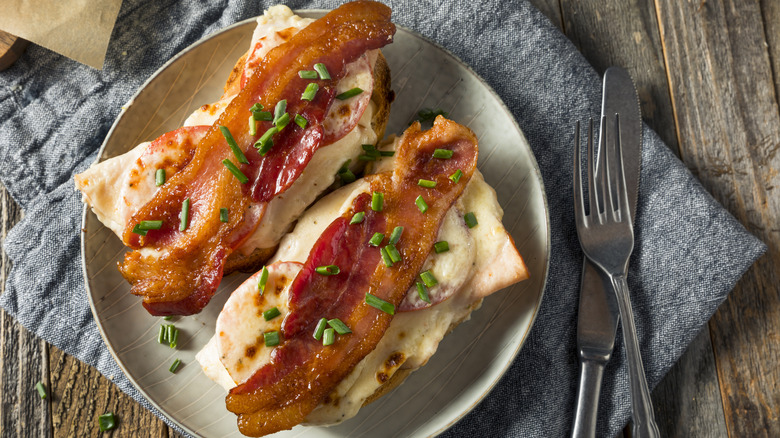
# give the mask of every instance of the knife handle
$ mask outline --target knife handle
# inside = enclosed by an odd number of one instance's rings
[[[600,392],[606,361],[595,360],[580,358],[580,375],[574,424],[572,432],[572,438],[594,438],[597,421],[597,414]]]

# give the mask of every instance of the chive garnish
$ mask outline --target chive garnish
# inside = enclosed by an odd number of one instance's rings
[[[169,369],[169,370],[171,373],[175,373],[181,362],[178,358],[174,360],[174,361]]]
[[[459,169],[451,175],[449,177],[453,182],[458,183],[460,179],[463,174],[461,170]]]
[[[98,417],[99,427],[101,431],[106,431],[114,429],[116,426],[116,420],[114,414],[109,412]]]
[[[418,112],[418,120],[422,122],[434,120],[438,115],[442,115],[446,118],[449,114],[441,109],[437,109],[425,108]]]
[[[166,336],[165,340],[170,344],[172,341],[174,336],[175,326],[171,324],[170,325],[166,325]]]
[[[285,112],[284,114],[283,114],[277,119],[274,122],[278,130],[281,130],[288,125],[291,119],[290,114]]]
[[[437,182],[431,180],[419,179],[418,181],[418,185],[422,187],[428,188],[432,188],[436,187]]]
[[[158,337],[157,339],[159,344],[163,344],[167,339],[166,332],[166,327],[163,325],[161,325],[158,333]]]
[[[388,244],[385,248],[386,251],[392,262],[393,263],[397,263],[401,261],[401,256],[395,245],[391,244]]]
[[[347,169],[346,171],[339,173],[339,176],[343,183],[348,184],[355,181],[356,180],[356,176],[354,174],[351,170]]]
[[[265,346],[271,347],[279,345],[280,341],[280,336],[279,331],[270,331],[272,332],[267,332],[263,333],[264,340],[265,344]]]
[[[157,169],[157,170],[155,174],[155,182],[158,187],[164,184],[166,180],[166,172],[164,168]]]
[[[277,307],[276,306],[263,312],[263,317],[265,321],[269,321],[281,315],[281,313]]]
[[[318,323],[313,334],[314,339],[319,340],[321,339],[325,330],[327,326],[327,319],[325,318],[321,318]]]
[[[422,283],[416,281],[416,285],[418,293],[419,298],[423,301],[430,304],[431,303],[429,295],[427,289]]]
[[[323,63],[318,63],[314,65],[314,68],[319,75],[320,79],[324,80],[328,80],[332,78],[331,77],[326,67]]]
[[[328,321],[328,325],[334,329],[339,335],[343,335],[347,334],[352,333],[351,329],[343,322],[339,318],[335,318]]]
[[[390,236],[389,240],[389,244],[395,245],[399,240],[403,232],[404,228],[403,226],[396,226],[393,230]]]
[[[341,100],[345,100],[360,94],[364,92],[361,88],[355,87],[340,94],[335,97],[336,99]]]
[[[387,247],[383,247],[382,249],[381,247],[380,254],[382,259],[386,267],[391,267],[393,266],[393,262],[387,250]]]
[[[177,342],[179,333],[178,329],[174,327],[173,334],[172,332],[172,336],[169,340],[168,339],[170,348],[176,348],[177,346]]]
[[[363,219],[364,221],[365,213],[363,212],[357,212],[359,213],[355,213],[350,221],[350,224],[357,224],[362,223]]]
[[[415,203],[421,213],[425,213],[428,209],[428,205],[427,204],[421,195],[416,198]]]
[[[160,220],[145,220],[139,222],[138,227],[142,230],[146,231],[151,230],[159,230],[162,226],[164,221]]]
[[[260,111],[264,109],[264,106],[260,103],[258,102],[254,104],[253,105],[250,109],[250,112],[255,112]]]
[[[246,157],[242,151],[237,144],[231,133],[227,127],[219,125],[219,128],[227,142],[228,145],[237,159],[239,163],[245,164],[249,163]]]
[[[189,220],[190,202],[190,198],[188,198],[183,201],[182,208],[180,215],[180,225],[179,230],[184,232],[187,228]]]
[[[274,109],[274,122],[276,125],[276,122],[282,115],[286,113],[287,103],[286,99],[284,99],[279,101],[276,105]]]
[[[384,157],[393,157],[395,153],[394,149],[389,151],[379,151],[380,155]]]
[[[258,152],[262,156],[266,155],[273,145],[272,136],[279,132],[279,128],[275,126],[268,129],[260,138],[256,143],[255,141],[254,147],[258,148]]]
[[[223,164],[242,184],[248,182],[249,180],[236,166],[232,161],[228,159],[224,159],[222,162]]]
[[[298,72],[299,77],[303,79],[317,79],[318,75],[317,71],[311,70],[302,70]]]
[[[45,399],[47,398],[47,394],[45,386],[40,381],[36,383],[35,388],[39,395],[41,399]]]
[[[376,247],[380,245],[384,238],[384,234],[383,233],[375,232],[371,239],[369,241],[369,245]]]
[[[224,223],[230,222],[229,221],[229,217],[228,208],[223,208],[225,207],[221,208],[220,209],[220,221]]]
[[[251,113],[253,114],[253,118],[258,121],[272,121],[273,119],[273,114],[269,111],[258,111]]]
[[[425,285],[430,288],[438,284],[437,280],[430,271],[431,270],[427,270],[420,273],[420,277]]]
[[[366,304],[376,308],[390,315],[394,315],[395,311],[394,305],[375,296],[369,293],[366,293],[365,300]]]
[[[441,253],[446,252],[449,250],[449,246],[447,241],[439,241],[434,244],[434,249],[437,254]]]
[[[344,172],[348,170],[349,170],[349,166],[352,160],[351,159],[347,159],[341,166],[338,171],[338,173]]]
[[[132,230],[133,233],[145,236],[147,235],[147,230],[142,229],[140,226],[140,224],[136,224]]]
[[[323,345],[326,346],[332,345],[335,341],[335,333],[333,328],[328,328],[324,330],[323,335]]]
[[[172,319],[174,317],[170,315],[166,316],[165,315],[162,319],[167,321]]]
[[[265,265],[262,269],[259,281],[258,282],[258,289],[260,293],[261,297],[263,295],[264,291],[268,278],[269,274],[268,270],[266,266]]]
[[[377,161],[378,157],[371,155],[366,154],[362,154],[358,156],[358,159],[361,161]]]
[[[296,114],[294,118],[294,122],[300,127],[303,129],[305,129],[308,123],[308,120],[304,117],[299,114]]]
[[[249,132],[251,136],[256,136],[257,132],[257,124],[255,120],[253,115],[249,117],[248,122],[249,128]]]
[[[466,224],[469,228],[473,228],[478,225],[478,221],[473,212],[469,212],[464,215],[464,220]]]
[[[304,91],[301,96],[301,100],[311,101],[313,100],[319,88],[318,84],[314,83],[309,83]]]
[[[372,210],[379,212],[381,212],[383,208],[383,194],[379,192],[373,192],[372,194],[371,205]]]
[[[364,151],[368,153],[377,152],[376,147],[372,144],[362,144],[361,146]]]
[[[340,273],[340,269],[338,266],[334,265],[329,265],[325,266],[320,266],[314,269],[317,273],[325,276],[329,276],[336,275]]]
[[[452,150],[444,149],[435,149],[433,156],[435,158],[445,159],[449,159],[453,156],[454,152]]]

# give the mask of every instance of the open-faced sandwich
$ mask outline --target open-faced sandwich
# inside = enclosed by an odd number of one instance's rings
[[[117,234],[130,249],[118,268],[131,285],[133,293],[142,297],[144,307],[154,315],[186,315],[197,313],[209,302],[224,274],[237,270],[255,270],[260,268],[301,213],[333,183],[343,164],[350,159],[357,165],[364,145],[375,145],[383,135],[392,98],[388,66],[378,49],[391,42],[396,27],[389,21],[390,8],[371,2],[350,2],[318,21],[296,17],[287,6],[273,6],[259,20],[248,52],[236,63],[219,102],[200,107],[186,121],[183,127],[141,144],[125,154],[97,163],[75,178],[77,187],[100,221]]]
[[[284,237],[270,264],[244,282],[229,298],[217,320],[216,335],[197,357],[207,375],[229,390],[227,409],[237,414],[240,432],[256,437],[302,424],[334,424],[354,416],[360,407],[398,385],[410,372],[427,363],[445,334],[469,317],[487,295],[528,277],[526,268],[501,220],[503,214],[494,192],[476,168],[478,150],[477,139],[468,128],[439,116],[430,130],[421,132],[419,122],[412,125],[403,136],[378,152],[394,151],[394,156],[381,159],[373,169],[373,173],[322,198],[301,217],[292,233]]]

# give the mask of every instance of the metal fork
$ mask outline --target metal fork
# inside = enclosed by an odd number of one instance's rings
[[[616,294],[623,327],[623,335],[627,354],[633,417],[633,436],[638,438],[659,437],[660,433],[655,422],[650,395],[643,368],[626,279],[629,258],[634,247],[634,236],[625,179],[620,141],[620,117],[616,115],[615,150],[608,150],[606,139],[606,123],[602,123],[602,133],[599,146],[600,150],[596,173],[594,169],[593,120],[590,120],[587,143],[587,174],[589,213],[585,212],[582,177],[580,125],[577,121],[575,134],[574,181],[575,217],[579,241],[586,256],[609,276]],[[617,170],[617,176],[610,175],[610,167]],[[610,166],[613,159],[617,159],[616,167]]]

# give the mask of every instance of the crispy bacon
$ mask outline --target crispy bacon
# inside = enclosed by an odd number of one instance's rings
[[[259,436],[291,428],[301,422],[378,343],[393,317],[364,303],[366,292],[398,306],[419,272],[434,243],[441,220],[460,195],[474,172],[477,160],[477,139],[469,129],[440,117],[429,131],[421,132],[419,123],[412,124],[400,141],[394,172],[372,176],[370,182],[371,190],[384,193],[384,209],[377,213],[369,207],[371,195],[364,194],[355,198],[351,210],[333,222],[315,244],[303,269],[290,288],[290,311],[282,326],[284,342],[272,352],[271,362],[259,370],[248,380],[231,391],[226,400],[228,409],[237,414],[240,432],[250,436]],[[388,269],[381,261],[379,249],[369,246],[368,242],[376,231],[388,235],[394,226],[404,226],[403,236],[396,246],[403,260]],[[339,318],[351,328],[352,333],[338,336],[335,344],[325,347],[311,336],[320,318]],[[334,264],[340,267],[339,275],[325,276],[315,273],[316,266]],[[455,151],[451,159],[432,158],[436,147]],[[437,184],[433,190],[416,185],[420,178],[435,180]],[[417,196],[423,196],[428,205],[427,213],[421,213],[415,204]],[[350,225],[350,217],[359,210],[365,212],[363,223]],[[460,183],[455,183],[447,177],[459,169],[464,173]]]
[[[198,145],[188,165],[173,176],[149,202],[128,221],[123,237],[125,244],[134,249],[145,247],[156,249],[155,256],[144,255],[141,251],[128,252],[119,267],[122,274],[132,285],[132,293],[143,297],[146,309],[154,315],[191,314],[199,312],[209,301],[221,279],[225,258],[253,232],[262,218],[267,202],[287,189],[297,179],[316,150],[322,145],[323,133],[322,121],[333,98],[333,86],[344,74],[346,64],[355,60],[368,50],[379,48],[391,42],[396,27],[390,22],[390,9],[380,3],[360,1],[343,5],[300,31],[287,42],[273,49],[266,55],[249,81]],[[282,99],[287,99],[287,111],[292,115],[301,114],[310,121],[304,130],[292,123],[274,137],[275,146],[263,157],[251,146],[258,138],[249,135],[246,125],[250,107],[258,102],[271,110]],[[221,164],[225,158],[237,162],[217,125],[227,126],[250,163],[239,167],[251,181],[243,185]],[[302,101],[301,94],[310,81],[298,78],[298,72],[320,62],[326,64],[333,81],[318,81],[321,88],[312,102]],[[143,220],[164,220],[161,230],[151,230],[144,237],[131,231]],[[184,199],[190,199],[190,221],[186,231],[179,232],[179,216]],[[229,208],[229,223],[219,221],[219,208]],[[260,135],[273,125],[263,121],[257,129]]]

